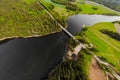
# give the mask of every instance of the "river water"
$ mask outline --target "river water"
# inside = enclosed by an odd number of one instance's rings
[[[80,31],[83,25],[84,26],[91,26],[97,23],[104,22],[109,22],[120,21],[120,16],[112,16],[98,15],[92,15],[78,14],[80,15],[75,15],[71,17],[70,16],[68,20],[67,21],[67,22],[69,26],[67,29],[73,34],[80,32]]]
[[[23,39],[21,38],[10,40],[7,41],[0,45],[0,80],[44,80],[44,79],[48,74],[50,70],[60,62],[65,54],[66,48],[66,43],[68,39],[68,37],[64,32],[60,32],[58,33],[57,33],[46,36],[34,38]]]
[[[0,80],[44,80],[48,74],[62,59],[65,54],[66,50],[66,44],[68,40],[69,37],[62,31],[57,33],[41,37],[33,38],[29,38],[25,39],[21,38],[16,39],[8,40],[3,43],[0,43]],[[69,18],[67,22],[68,22],[68,26],[67,29],[73,34],[80,32],[81,29],[84,24],[88,26],[90,26],[96,23],[101,22],[108,22],[115,21],[119,19],[115,15],[113,20],[113,16],[109,17],[108,16],[94,15],[84,15],[80,14],[82,15],[76,15]]]

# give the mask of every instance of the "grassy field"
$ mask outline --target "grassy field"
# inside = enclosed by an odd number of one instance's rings
[[[89,3],[84,3],[84,0],[82,0],[78,1],[78,0],[72,4],[78,5],[76,6],[80,9],[82,10],[80,11],[73,11],[66,9],[65,10],[65,5],[58,4],[53,2],[50,0],[42,0],[43,3],[46,4],[44,3],[49,3],[55,5],[54,11],[58,12],[58,10],[60,15],[68,16],[81,13],[82,14],[100,14],[113,15],[120,15],[118,14],[112,10],[109,9],[101,5],[97,5]],[[80,2],[81,1],[83,2]],[[95,8],[97,9],[94,9]]]
[[[74,12],[70,11],[69,12],[66,8],[65,10],[65,6],[60,4],[57,4],[53,2],[50,0],[41,0],[41,2],[45,5],[43,6],[47,6],[48,3],[52,4],[56,7],[54,7],[54,11],[59,13],[59,15],[67,17],[74,14]]]
[[[88,54],[84,53],[83,53],[85,57],[85,64],[83,68],[84,69],[86,73],[85,73],[88,77],[89,75],[89,71],[91,60],[92,56]]]
[[[82,8],[82,11],[79,13],[88,14],[110,14],[111,15],[116,13],[112,11],[101,6],[97,6],[90,4],[83,4],[85,5],[80,5],[80,8]],[[97,8],[97,10],[96,10],[92,8]]]
[[[25,2],[30,4],[31,3],[37,1],[35,0],[25,0]]]
[[[51,17],[46,13],[45,12],[41,7],[39,4],[37,4],[36,0],[18,0],[20,1],[12,0],[13,1],[5,0],[1,0],[0,3],[0,9],[1,7],[0,12],[0,40],[1,38],[10,37],[24,37],[38,35],[45,35],[56,32],[61,30],[59,26],[54,22],[56,21],[51,20]],[[53,11],[52,11],[53,13],[55,12]],[[58,14],[57,16],[59,16]]]
[[[113,24],[111,23],[109,23],[105,22],[107,23],[103,22],[105,23],[100,23],[96,24],[93,26],[88,28],[88,29],[85,33],[85,35],[91,43],[95,45],[95,46],[98,50],[98,52],[94,53],[97,55],[102,57],[106,59],[106,61],[107,61],[112,64],[120,71],[120,42],[114,39],[113,39],[110,37],[100,32],[99,30],[104,29],[108,29],[112,31],[116,31],[116,30]]]

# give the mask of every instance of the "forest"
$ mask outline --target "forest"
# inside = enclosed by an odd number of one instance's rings
[[[84,50],[80,52],[78,56],[79,56],[78,60],[77,61],[69,60],[61,62],[50,74],[48,78],[48,80],[88,80],[88,75],[87,77],[85,69],[86,63],[87,63],[85,58],[85,54]]]
[[[68,3],[69,2],[74,2],[76,0],[50,0],[56,3],[64,5]]]
[[[116,32],[111,31],[107,29],[103,29],[99,31],[101,31],[101,32],[111,37],[112,38],[117,40],[120,41],[120,34]]]

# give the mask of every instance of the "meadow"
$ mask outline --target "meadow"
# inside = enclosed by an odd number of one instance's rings
[[[1,0],[0,3],[0,9],[1,7],[0,12],[0,39],[1,39],[9,37],[23,37],[39,35],[39,36],[46,35],[48,34],[57,32],[61,30],[59,26],[56,24],[54,20],[51,20],[51,18],[41,7],[36,1],[37,0],[23,0],[19,1],[13,0],[12,1],[6,0]],[[53,14],[57,14],[53,11],[52,10]],[[58,14],[57,16],[59,16]]]
[[[55,6],[54,11],[59,12],[59,13],[62,17],[63,15],[67,17],[72,16],[70,15],[81,14],[97,14],[112,15],[120,15],[120,14],[117,13],[112,10],[101,5],[99,5],[92,3],[88,3],[83,0],[77,0],[74,2],[71,3],[75,5],[76,5],[76,10],[74,11],[64,8],[66,7],[66,4],[62,4],[58,3],[64,1],[65,0],[58,1],[58,2],[57,4],[57,0],[41,0],[44,5],[47,6],[46,3],[49,3]]]
[[[101,31],[100,33],[100,30],[105,29],[107,29],[111,31],[116,32],[116,30],[113,24],[114,23],[105,22],[101,23],[98,23],[88,28],[88,29],[85,33],[85,35],[87,38],[89,42],[91,42],[97,49],[99,51],[94,53],[99,56],[100,57],[101,57],[106,61],[110,63],[114,66],[120,71],[120,47],[119,43],[120,45],[120,41],[118,41],[105,34],[104,35]]]

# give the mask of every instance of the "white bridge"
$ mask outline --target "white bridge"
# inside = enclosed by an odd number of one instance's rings
[[[50,12],[48,12],[48,11],[40,2],[36,2],[41,5],[41,6],[50,17],[59,25],[57,26],[60,26],[62,30],[66,33],[72,38],[77,41],[78,41],[69,31],[65,28],[52,16]]]

